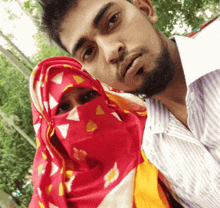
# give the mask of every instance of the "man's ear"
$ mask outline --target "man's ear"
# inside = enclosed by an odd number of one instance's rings
[[[157,17],[155,11],[156,10],[154,6],[153,6],[151,1],[149,0],[132,0],[132,4],[141,10],[142,12],[143,13],[148,16],[149,20],[151,21],[151,23],[155,24],[157,20]]]

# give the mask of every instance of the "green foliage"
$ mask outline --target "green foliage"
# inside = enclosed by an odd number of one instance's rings
[[[45,38],[42,34],[42,32],[38,31],[40,32],[36,33],[34,37],[36,41],[38,49],[37,53],[33,56],[33,62],[36,64],[45,59],[50,57],[57,56],[68,56],[70,55],[66,52],[62,50],[55,45],[51,45],[53,44],[48,41],[50,40],[45,39]]]
[[[220,0],[199,0],[201,1],[195,0],[152,0],[153,5],[156,7],[156,11],[158,18],[157,26],[162,32],[164,34],[168,37],[170,37],[174,28],[174,25],[187,25],[185,26],[190,27],[193,29],[199,26],[206,21],[208,20],[204,18],[205,10],[214,5],[215,7],[220,4]],[[188,33],[185,29],[185,32],[180,35],[185,35]],[[202,12],[201,13],[198,17],[198,12]],[[175,33],[179,35],[181,34],[179,33]],[[218,14],[212,14],[214,15],[212,16],[216,15]]]
[[[203,0],[199,1],[195,0],[194,1],[190,0],[181,0],[152,0],[153,4],[156,8],[156,12],[158,17],[157,27],[168,37],[170,37],[174,28],[174,25],[186,26],[193,29],[199,26],[209,19],[204,18],[206,9],[210,9],[212,6],[216,7],[220,4],[220,0]],[[186,29],[184,33],[176,33],[174,34],[182,35],[186,35],[188,32],[187,33]],[[220,12],[220,10],[216,10],[215,12]],[[218,14],[213,13],[213,16]],[[196,15],[199,13],[200,11],[200,15]]]
[[[25,9],[33,16],[38,19],[40,19],[41,10],[41,6],[37,3],[39,2],[35,0],[28,0],[23,3]]]
[[[9,20],[13,20],[18,18],[20,17],[12,12],[11,11],[10,9],[6,9],[6,10],[8,14],[8,18]]]
[[[29,13],[37,24],[38,26],[40,23],[41,7],[38,3],[38,1],[36,0],[28,0],[24,2],[23,5],[24,9]]]
[[[35,153],[35,149],[16,131],[12,127],[8,126],[6,121],[1,118],[0,119],[0,185],[3,190],[10,195],[14,192],[20,191],[22,195],[18,197],[19,201],[26,205],[29,203],[32,192],[32,184],[27,185],[24,189],[27,182],[26,176],[29,175],[28,170],[30,169],[33,159]],[[9,116],[14,122],[18,126],[29,136],[34,139],[34,133],[32,123],[32,119],[29,96],[28,83],[20,73],[14,69],[13,65],[2,55],[0,55],[0,91],[1,95],[0,100],[0,110]]]

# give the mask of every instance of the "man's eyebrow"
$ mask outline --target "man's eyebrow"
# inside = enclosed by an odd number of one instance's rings
[[[73,48],[72,51],[72,56],[74,57],[77,50],[82,47],[82,46],[86,40],[85,38],[80,38],[76,43]]]
[[[94,19],[93,23],[95,27],[98,27],[98,25],[106,11],[112,6],[115,4],[113,2],[109,2],[109,3],[103,6],[98,12]]]
[[[113,2],[109,2],[109,3],[103,6],[98,12],[93,21],[93,24],[96,26],[94,27],[98,27],[98,25],[106,11],[112,6],[115,4]],[[80,49],[86,40],[85,38],[80,38],[76,43],[73,48],[72,51],[72,56],[74,57],[76,52],[77,52],[78,49]]]

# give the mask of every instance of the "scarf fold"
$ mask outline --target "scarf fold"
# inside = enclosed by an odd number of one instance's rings
[[[146,109],[143,107],[123,97],[123,93],[116,92],[112,93],[110,91],[106,92],[100,82],[91,78],[91,76],[85,72],[81,71],[81,65],[71,57],[53,57],[40,62],[34,70],[31,76],[30,83],[30,90],[32,105],[33,123],[36,135],[37,149],[33,166],[33,176],[34,192],[29,207],[52,208],[83,207],[81,208],[94,207],[142,207],[138,194],[134,194],[134,188],[137,193],[141,193],[140,188],[140,172],[138,166],[148,170],[153,175],[154,185],[150,189],[154,195],[152,199],[151,193],[148,194],[149,200],[146,204],[153,205],[155,200],[163,207],[169,207],[168,202],[162,198],[166,195],[158,188],[157,177],[158,172],[155,167],[142,157],[141,148],[143,132],[146,119]],[[65,93],[69,92],[72,88],[86,88],[97,93],[98,96],[85,104],[78,106],[63,114],[57,115],[61,99]]]

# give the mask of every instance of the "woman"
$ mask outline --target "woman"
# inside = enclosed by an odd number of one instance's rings
[[[143,131],[146,119],[146,109],[136,102],[143,103],[137,98],[133,99],[136,103],[124,98],[121,93],[105,91],[99,81],[93,79],[85,72],[81,71],[81,65],[72,58],[66,57],[54,57],[45,60],[38,64],[31,77],[30,90],[32,105],[33,121],[36,137],[37,149],[33,166],[33,176],[34,192],[29,207],[52,208],[83,207],[81,208],[91,207],[112,207],[117,208],[128,207],[171,207],[170,202],[167,198],[165,193],[158,181],[158,171],[144,156],[141,149]]]

